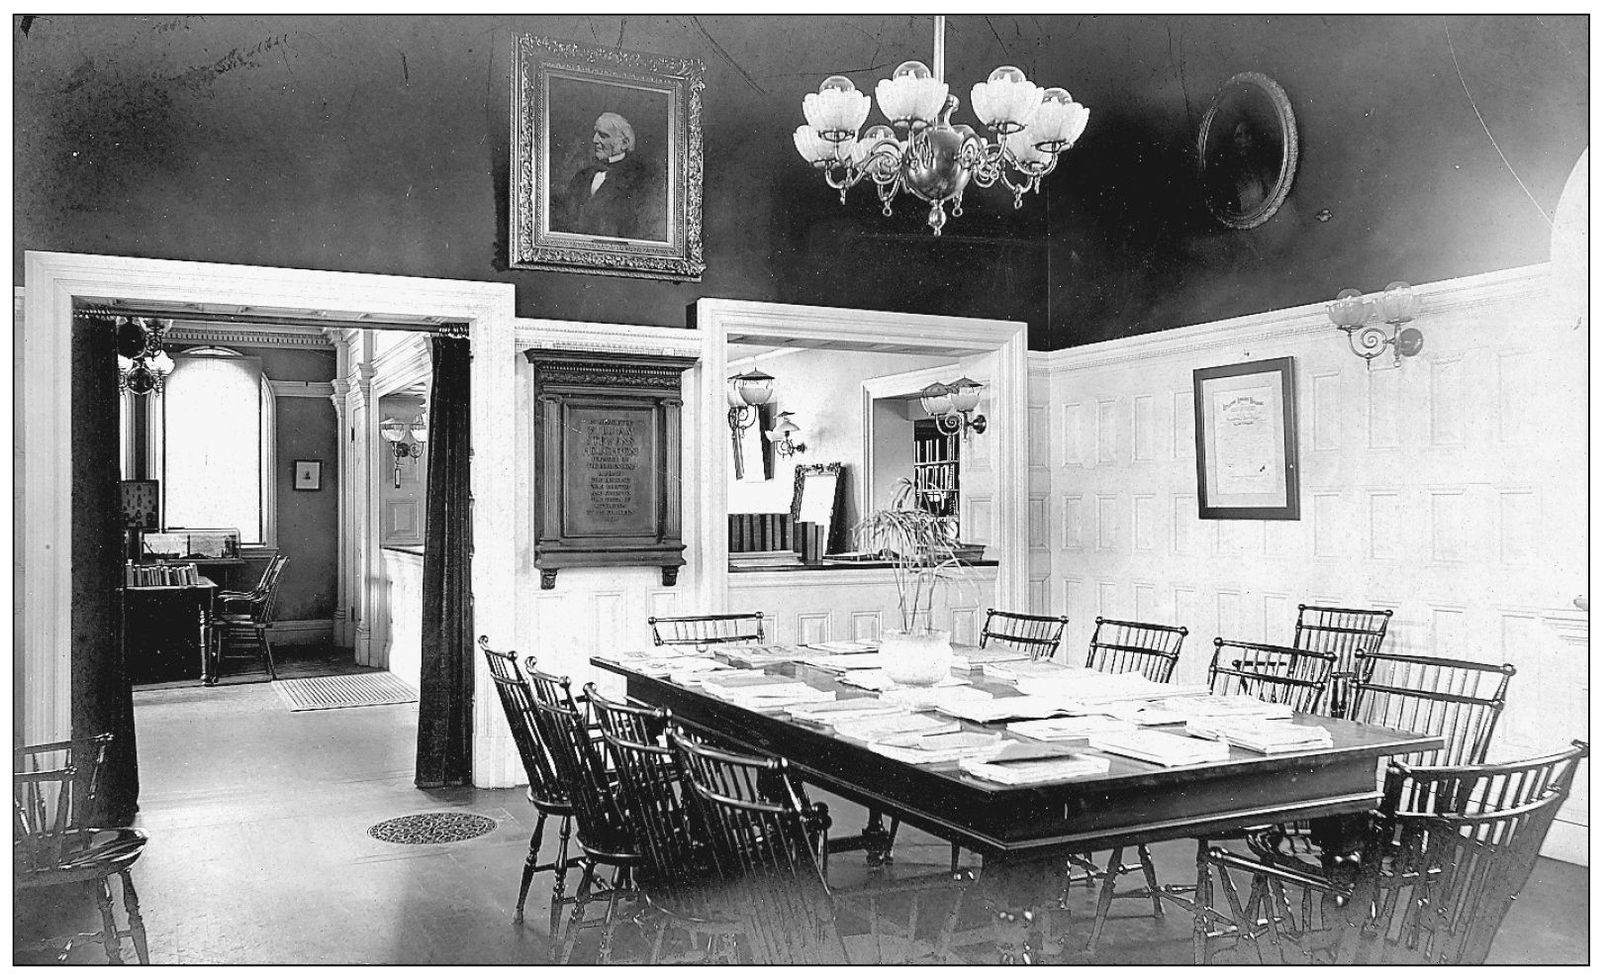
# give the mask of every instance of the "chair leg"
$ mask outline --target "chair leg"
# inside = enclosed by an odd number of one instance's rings
[[[271,680],[277,680],[276,672],[272,654],[271,644],[266,637],[266,627],[258,626],[256,630],[257,641],[262,654],[265,666]]]
[[[1212,894],[1210,878],[1210,866],[1208,862],[1208,843],[1203,839],[1198,842],[1196,861],[1196,883],[1194,897],[1194,925],[1193,934],[1194,960],[1197,965],[1206,965],[1210,922],[1208,911],[1212,903]]]
[[[515,924],[522,923],[524,918],[524,906],[538,860],[538,851],[542,841],[546,812],[537,810],[538,817],[530,842],[528,853],[522,872],[521,883],[513,919]]]
[[[136,956],[140,964],[146,965],[150,963],[146,933],[142,917],[137,893],[133,885],[130,871],[126,870],[120,871],[124,903],[130,926],[129,932],[135,948]]]
[[[609,898],[602,926],[597,959],[597,963],[603,966],[610,965],[618,905],[621,894],[628,888],[629,870],[622,866],[617,870],[610,888]]]
[[[1153,916],[1158,919],[1164,917],[1164,910],[1160,896],[1162,888],[1158,882],[1152,858],[1146,845],[1140,844],[1137,848],[1139,860],[1146,880],[1148,894],[1151,899],[1153,908]]]
[[[564,934],[562,954],[557,962],[567,966],[573,953],[585,907],[590,897],[591,885],[596,869],[596,863],[589,858],[584,861],[582,876],[574,900],[574,905],[569,922]]]
[[[568,849],[571,831],[571,818],[566,816],[561,819],[559,845],[554,866],[554,886],[550,910],[550,920],[549,931],[552,942],[557,942],[562,914],[562,905],[564,901],[564,885],[568,868]]]
[[[1090,936],[1085,947],[1085,952],[1090,954],[1094,952],[1108,916],[1110,904],[1114,896],[1115,887],[1120,875],[1121,861],[1123,854],[1123,847],[1115,847],[1112,851],[1099,895]]]
[[[94,886],[96,904],[101,914],[103,926],[100,938],[107,955],[109,965],[122,965],[123,961],[120,954],[120,939],[112,904],[109,876],[97,879]]]

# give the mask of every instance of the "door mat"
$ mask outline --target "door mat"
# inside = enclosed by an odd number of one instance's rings
[[[496,820],[468,812],[428,812],[385,820],[368,828],[367,832],[369,836],[382,841],[401,844],[427,844],[448,843],[472,839],[487,834],[496,827]]]
[[[277,680],[272,685],[292,712],[418,702],[418,692],[388,671],[373,673]]]

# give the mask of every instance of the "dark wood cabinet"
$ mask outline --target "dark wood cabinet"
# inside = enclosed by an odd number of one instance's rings
[[[198,585],[182,586],[124,587],[123,594],[125,665],[133,684],[204,678],[206,669],[205,653],[209,620],[216,586],[204,577]]]

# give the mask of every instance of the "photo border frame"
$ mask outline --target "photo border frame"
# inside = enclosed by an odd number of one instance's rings
[[[513,38],[510,138],[509,267],[677,281],[700,281],[705,268],[702,227],[703,155],[701,124],[704,65],[699,59],[665,56],[605,47],[516,31]],[[549,78],[556,70],[566,77],[660,88],[668,94],[672,106],[667,178],[677,204],[669,215],[668,243],[551,232],[547,230],[553,175],[548,173],[550,107],[546,95]]]
[[[1203,520],[1300,520],[1299,474],[1295,407],[1294,358],[1287,356],[1208,368],[1198,368],[1193,371],[1196,470],[1199,516]],[[1206,447],[1214,431],[1210,414],[1205,411],[1206,382],[1232,378],[1275,380],[1283,408],[1274,420],[1282,429],[1275,443],[1284,475],[1284,501],[1277,505],[1239,505],[1226,502],[1219,490],[1218,474],[1207,462]]]
[[[293,465],[292,489],[296,491],[312,492],[321,490],[321,479],[322,461],[310,459],[296,459]],[[312,485],[303,485],[304,480]]]

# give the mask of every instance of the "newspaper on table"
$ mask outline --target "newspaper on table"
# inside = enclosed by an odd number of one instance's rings
[[[811,651],[801,646],[781,644],[765,645],[743,645],[723,647],[716,651],[721,658],[738,667],[758,668],[785,663],[794,663],[810,655]]]
[[[1068,678],[1096,673],[1089,668],[1069,665],[1047,660],[1036,661],[1028,659],[1021,659],[998,662],[984,663],[982,669],[985,677],[1006,682],[1014,682],[1024,678],[1031,679],[1049,679]]]
[[[830,725],[834,725],[845,719],[880,717],[906,714],[907,710],[898,705],[884,702],[874,696],[867,696],[801,704],[789,709],[788,713],[797,720]]]
[[[809,666],[831,671],[842,672],[853,670],[873,670],[879,668],[882,662],[881,654],[875,652],[865,653],[837,654],[829,655],[811,655],[799,661]]]
[[[1013,734],[1032,739],[1046,741],[1087,740],[1092,734],[1127,731],[1134,727],[1131,723],[1102,715],[1085,715],[1073,717],[1059,717],[1028,721],[1012,722],[1006,726],[1006,730]]]
[[[1189,721],[1185,729],[1186,733],[1197,737],[1219,739],[1235,746],[1263,754],[1332,747],[1332,736],[1325,728],[1314,725],[1301,725],[1286,721],[1251,718],[1219,718],[1221,719]]]
[[[1264,701],[1245,694],[1166,698],[1160,706],[1192,719],[1221,718],[1243,718],[1290,719],[1293,713],[1290,706]]]
[[[1162,732],[1152,729],[1135,728],[1129,731],[1100,733],[1089,736],[1089,747],[1105,752],[1137,759],[1168,767],[1223,760],[1229,757],[1229,747],[1226,742],[1206,740]]]
[[[894,680],[878,667],[873,669],[858,669],[845,671],[841,676],[842,683],[852,686],[875,691],[890,691],[900,689],[929,689],[935,687],[947,687],[965,685],[966,681],[962,678],[951,675],[941,679],[934,684],[921,687],[902,684]]]
[[[903,710],[900,714],[881,716],[861,716],[831,719],[827,722],[839,737],[860,742],[870,742],[901,734],[931,734],[961,731],[961,726],[957,720]]]
[[[996,746],[1002,737],[998,732],[957,731],[946,733],[918,733],[893,735],[868,743],[868,749],[900,761],[916,764],[952,763],[966,757],[983,753]]]
[[[952,685],[925,687],[901,687],[882,691],[880,696],[883,700],[915,710],[927,710],[964,701],[980,701],[993,699],[992,693],[961,683]]]
[[[867,653],[876,651],[879,646],[875,641],[867,640],[846,640],[842,641],[820,641],[804,644],[808,648],[832,654]]]
[[[1107,715],[1126,723],[1142,726],[1170,725],[1183,724],[1188,720],[1188,716],[1166,708],[1155,703],[1142,701],[1115,702],[1102,706],[1100,710]]]
[[[1030,660],[1030,655],[1024,651],[1004,646],[985,647],[954,645],[953,650],[957,665],[970,670],[985,669],[990,665],[1025,662]]]
[[[936,704],[936,710],[952,716],[980,723],[988,723],[1011,719],[1022,719],[1047,718],[1064,712],[1063,701],[1052,697],[1005,696],[988,699]]]
[[[1105,757],[1067,751],[1040,744],[1007,741],[987,754],[958,759],[959,768],[974,777],[1004,785],[1025,785],[1057,781],[1108,772],[1111,761]]]
[[[751,687],[739,687],[723,689],[705,688],[724,700],[753,710],[776,710],[803,703],[835,700],[835,692],[818,689],[802,683],[786,683],[788,684]]]

